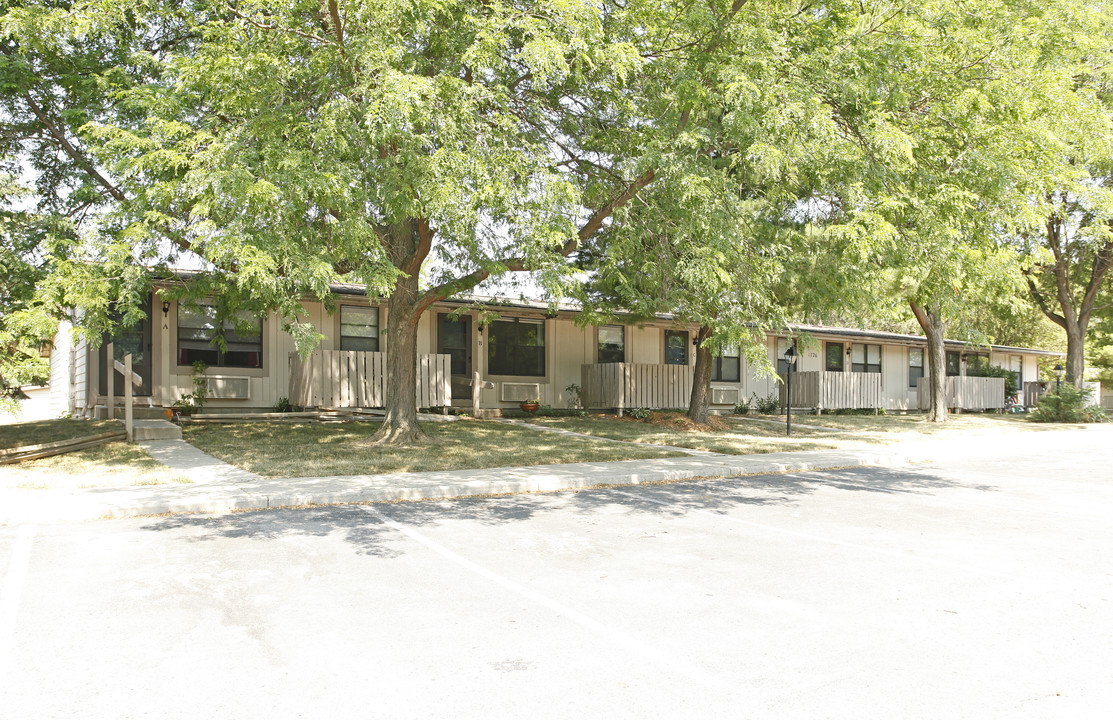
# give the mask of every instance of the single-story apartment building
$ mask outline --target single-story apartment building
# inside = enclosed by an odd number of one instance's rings
[[[471,407],[476,385],[481,408],[511,408],[528,399],[563,408],[577,395],[590,408],[686,407],[689,397],[697,328],[670,316],[598,326],[579,326],[577,307],[493,298],[463,297],[437,303],[422,315],[418,331],[419,382],[436,385],[431,393],[417,389],[420,405]],[[332,314],[320,302],[305,302],[307,318],[325,337],[311,358],[302,358],[275,316],[244,319],[254,326],[254,333],[216,322],[214,310],[203,304],[196,308],[163,299],[156,290],[148,297],[147,320],[110,339],[117,360],[130,352],[139,382],[133,389],[137,405],[164,409],[193,389],[194,362],[205,363],[209,412],[267,411],[283,399],[308,407],[380,407],[387,313],[386,302],[367,297],[362,286],[334,284],[337,308]],[[849,401],[799,400],[794,386],[794,406],[832,408],[838,406],[878,407],[896,411],[925,408],[919,381],[928,373],[923,336],[801,324],[792,328],[800,353],[793,384],[801,389],[839,382],[840,392],[866,396]],[[58,411],[93,417],[107,405],[108,379],[107,343],[95,348],[83,341],[70,342],[68,326],[62,328],[51,358],[51,398]],[[1023,384],[1038,381],[1038,361],[1057,354],[1035,349],[999,346],[981,347],[947,341],[947,372],[957,378],[974,376],[985,364],[1008,368]],[[726,412],[749,398],[781,392],[781,379],[759,373],[738,353],[727,350],[714,359],[712,410]],[[791,340],[787,333],[770,333],[765,340],[770,364],[785,371],[783,356]],[[124,395],[124,377],[117,372],[112,379],[113,396]]]

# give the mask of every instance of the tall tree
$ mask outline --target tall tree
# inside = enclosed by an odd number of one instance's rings
[[[950,323],[965,334],[974,316],[970,306],[1015,290],[1018,277],[999,238],[999,228],[1013,226],[1013,217],[1024,209],[1023,187],[1035,158],[1042,157],[1038,129],[1044,109],[1032,101],[1031,84],[1045,84],[1038,51],[1032,48],[1024,29],[1043,22],[1040,9],[1001,1],[964,5],[958,13],[951,2],[924,2],[909,6],[887,26],[888,32],[862,38],[883,59],[868,84],[855,75],[835,75],[826,90],[831,106],[850,135],[858,138],[861,183],[844,188],[831,200],[827,235],[843,250],[836,268],[848,290],[847,298],[870,303],[872,294],[882,293],[904,299],[927,337],[932,421],[946,421],[944,336]],[[863,108],[875,108],[873,115],[865,115]]]
[[[1049,14],[1047,25],[1030,39],[1044,57],[1045,77],[1056,79],[1041,86],[1041,101],[1058,112],[1050,112],[1044,117],[1042,172],[1029,183],[1031,216],[1027,225],[1017,230],[1019,248],[1024,257],[1025,277],[1031,298],[1047,317],[1062,328],[1066,336],[1066,376],[1068,381],[1080,386],[1085,374],[1087,335],[1092,317],[1110,302],[1113,261],[1113,81],[1107,60],[1113,49],[1113,8],[1107,3],[1062,3],[1058,14]]]

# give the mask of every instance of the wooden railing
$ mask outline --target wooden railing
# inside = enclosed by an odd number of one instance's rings
[[[686,365],[665,365],[622,363],[582,364],[581,377],[581,401],[585,409],[615,409],[620,415],[625,410],[635,408],[687,408],[690,401],[693,376],[691,367]]]
[[[815,408],[819,410],[852,409],[874,409],[884,407],[880,373],[809,371],[793,372],[792,385],[792,408]],[[780,374],[780,402],[784,405],[787,391],[786,374]]]
[[[990,377],[952,376],[946,378],[945,390],[946,406],[951,409],[975,410],[1002,409],[1005,405],[1004,378]],[[917,388],[919,409],[930,409],[930,381],[926,378],[921,378]]]
[[[106,349],[106,357],[111,365],[106,371],[107,389],[106,410],[108,419],[114,419],[114,384],[116,371],[123,375],[125,383],[124,406],[124,417],[127,440],[134,441],[133,388],[143,384],[143,378],[132,370],[133,357],[130,353],[124,356],[123,362],[114,359],[114,348],[113,343],[108,343]]]
[[[386,370],[386,354],[382,352],[319,350],[303,360],[297,353],[290,353],[289,396],[291,404],[306,407],[346,408],[351,407],[376,408],[385,406]],[[448,407],[451,403],[450,356],[446,354],[427,354],[418,356],[415,393],[418,407]]]

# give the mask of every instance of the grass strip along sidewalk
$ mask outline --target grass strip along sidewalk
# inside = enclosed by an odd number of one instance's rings
[[[590,439],[543,433],[527,427],[491,421],[464,419],[451,423],[422,423],[422,429],[431,437],[428,444],[411,447],[376,447],[369,441],[381,424],[374,422],[325,423],[281,423],[247,422],[239,424],[189,426],[185,430],[185,439],[203,451],[240,468],[268,477],[310,477],[453,470],[676,457],[683,453],[649,446],[622,445]]]

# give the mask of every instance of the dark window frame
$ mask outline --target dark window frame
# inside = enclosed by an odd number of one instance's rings
[[[381,348],[381,310],[376,306],[341,305],[339,309],[339,350],[346,351],[380,352]],[[344,323],[345,310],[360,311],[375,310],[375,336],[346,335],[344,331],[346,326],[354,327],[357,323]],[[374,348],[366,347],[353,347],[357,344],[373,344]],[[366,342],[373,339],[373,343]]]
[[[263,319],[259,317],[254,319],[258,324],[258,332],[254,342],[248,335],[240,335],[236,329],[234,321],[226,320],[220,323],[220,327],[214,327],[211,333],[203,333],[209,337],[183,337],[182,332],[183,328],[199,331],[205,329],[197,326],[183,325],[182,316],[196,311],[179,305],[177,316],[175,340],[176,341],[175,355],[177,367],[189,367],[199,360],[211,368],[225,368],[255,370],[264,369]],[[216,319],[216,308],[209,303],[197,303],[197,309],[208,308],[209,312],[205,313],[215,325]],[[229,361],[230,357],[242,355],[251,356],[253,353],[257,358],[257,363]],[[205,347],[183,347],[183,341],[187,344],[207,343]],[[215,340],[221,335],[224,339],[225,349]]]
[[[945,351],[945,373],[947,377],[955,377],[961,375],[961,352],[954,350]]]
[[[968,353],[965,355],[966,375],[973,377],[985,377],[990,365],[989,353]]]
[[[674,330],[668,329],[664,331],[664,364],[669,365],[689,365],[689,354],[690,333],[686,330]],[[669,351],[675,349],[670,347],[670,337],[675,337],[682,338],[682,344],[678,346],[683,348],[683,356],[681,359]]]
[[[909,348],[909,388],[918,388],[918,381],[925,376],[924,370],[925,366],[926,352],[924,348]],[[913,364],[913,353],[919,353],[920,362],[918,366]]]
[[[547,377],[545,321],[526,318],[511,317],[492,321],[487,328],[487,371],[489,375],[513,377]],[[525,327],[539,327],[538,338],[539,342],[533,345],[521,343]],[[537,363],[533,368],[528,367],[530,362]]]
[[[621,325],[602,325],[597,329],[596,336],[596,362],[600,364],[625,362],[626,339],[625,326]],[[618,329],[621,334],[621,343],[616,346],[613,342],[604,344],[600,332],[607,328],[612,329]]]
[[[854,343],[851,347],[852,352],[851,363],[851,372],[875,373],[880,374],[882,369],[883,346],[879,344],[865,343]],[[863,348],[862,363],[854,362],[853,354],[854,346],[859,346]],[[869,363],[869,352],[870,348],[877,348],[877,363]]]
[[[732,348],[723,348],[713,357],[711,381],[716,382],[741,382],[741,355],[739,347]]]
[[[825,348],[825,356],[824,363],[825,371],[830,372],[845,372],[845,368],[846,350],[845,343],[839,342],[827,342]],[[836,347],[838,348],[838,360],[837,367],[832,367],[831,361],[833,356],[831,350]]]

